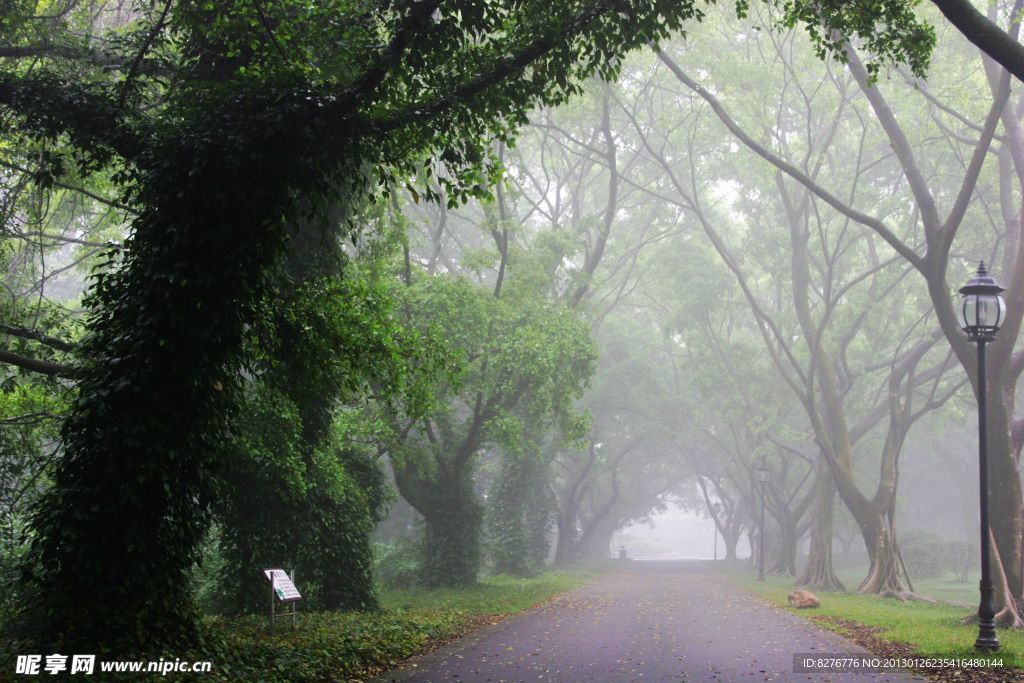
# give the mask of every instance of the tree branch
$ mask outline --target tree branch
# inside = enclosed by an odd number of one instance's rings
[[[997,62],[1019,80],[1024,81],[1024,47],[1009,34],[977,10],[969,0],[932,0],[946,18],[971,42]]]
[[[749,148],[767,161],[798,181],[836,210],[857,222],[870,228],[878,234],[896,251],[919,270],[923,268],[923,258],[908,245],[904,243],[879,219],[861,212],[851,207],[822,187],[793,165],[785,161],[751,138],[732,118],[717,99],[709,92],[686,74],[675,61],[659,50],[658,57],[673,73],[676,77],[706,101],[726,127]]]
[[[47,335],[38,331],[6,324],[0,322],[0,332],[16,337],[33,340],[55,349],[62,351],[69,352],[74,351],[76,347],[72,344],[58,338]]]
[[[27,357],[8,351],[0,349],[0,363],[4,363],[42,374],[73,379],[81,378],[81,370],[75,367]]]

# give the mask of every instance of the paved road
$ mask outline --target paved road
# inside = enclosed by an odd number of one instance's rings
[[[406,664],[377,680],[410,682],[459,681],[470,683],[512,681],[576,682],[733,681],[827,681],[857,683],[922,680],[907,675],[887,674],[821,674],[793,673],[793,653],[829,653],[862,652],[860,648],[834,634],[817,629],[788,612],[768,606],[711,573],[698,561],[648,562],[636,561],[620,572],[611,573],[544,606],[507,619]]]

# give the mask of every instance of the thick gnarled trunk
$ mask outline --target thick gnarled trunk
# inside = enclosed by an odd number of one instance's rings
[[[568,518],[564,515],[560,515],[556,518],[557,528],[557,535],[554,564],[559,567],[567,567],[575,564],[577,557],[577,542],[578,534],[575,516]]]
[[[870,569],[858,589],[859,593],[879,595],[886,597],[902,597],[905,587],[901,578],[900,563],[893,526],[885,515],[880,515],[868,522],[860,522],[862,535],[870,558]]]
[[[725,549],[725,561],[734,563],[737,558],[737,546],[743,530],[742,526],[732,527],[723,526],[718,528],[719,533],[722,538]]]
[[[814,523],[812,523],[809,553],[807,563],[797,580],[796,585],[820,591],[846,591],[845,587],[835,574],[832,562],[832,546],[834,519],[835,488],[826,464],[821,460],[817,467],[817,479]]]
[[[480,535],[482,519],[482,506],[474,499],[450,499],[447,504],[438,502],[424,515],[425,523],[422,552],[422,566],[424,582],[432,586],[466,586],[476,583],[480,561]]]
[[[602,562],[610,558],[610,548],[611,540],[619,525],[618,520],[607,516],[585,529],[579,540],[578,556],[580,560],[590,563]]]
[[[1022,598],[1021,588],[1024,577],[1021,572],[1022,540],[1022,494],[1019,469],[1013,445],[1012,432],[1012,409],[1015,399],[1015,389],[995,373],[989,373],[989,402],[988,458],[990,506],[990,523],[1008,585],[1018,600]]]
[[[434,586],[458,586],[471,585],[476,582],[480,564],[480,541],[483,519],[483,508],[473,492],[470,473],[464,468],[449,468],[429,474],[419,471],[412,463],[402,467],[394,467],[395,482],[401,494],[424,518],[424,529],[421,541],[421,573],[424,584]]]

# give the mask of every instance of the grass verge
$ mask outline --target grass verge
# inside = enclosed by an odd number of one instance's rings
[[[817,625],[845,636],[869,650],[883,656],[935,656],[964,658],[977,656],[973,649],[978,627],[971,625],[964,625],[959,622],[970,610],[952,605],[911,602],[846,593],[816,593],[822,603],[818,609],[796,609],[788,607],[787,596],[794,588],[792,579],[771,576],[760,582],[750,571],[715,568],[717,572],[762,600],[812,621]],[[997,633],[1003,647],[997,656],[1003,660],[1003,668],[974,671],[961,669],[954,671],[931,670],[918,672],[937,680],[974,681],[1024,680],[1024,632],[999,629]]]
[[[931,578],[913,580],[913,588],[916,593],[945,601],[961,602],[976,605],[979,597],[978,590],[977,572],[972,573],[971,577],[966,581],[958,581],[953,571],[947,571],[938,576]],[[855,589],[860,582],[867,574],[869,568],[867,564],[842,569],[836,572],[841,581],[850,589]]]
[[[375,613],[299,613],[297,628],[293,629],[289,623],[279,624],[276,635],[268,633],[267,618],[211,619],[208,624],[213,650],[199,657],[213,661],[213,672],[203,680],[316,681],[359,681],[384,672],[411,656],[427,652],[475,629],[547,601],[592,579],[595,573],[558,571],[527,579],[499,576],[491,577],[472,587],[456,589],[412,588],[382,592],[382,610]]]

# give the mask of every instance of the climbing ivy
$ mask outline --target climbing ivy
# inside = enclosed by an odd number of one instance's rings
[[[399,399],[406,414],[418,415],[428,396],[430,383],[444,363],[445,355],[415,333],[402,328],[393,315],[387,291],[364,280],[360,263],[351,263],[343,276],[315,279],[291,293],[281,293],[269,299],[265,330],[252,336],[253,379],[243,388],[241,407],[232,423],[233,438],[227,453],[224,480],[225,487],[214,506],[220,532],[219,543],[227,562],[222,573],[223,609],[229,612],[259,611],[265,607],[267,586],[261,570],[272,566],[298,570],[307,609],[367,609],[375,606],[370,537],[391,492],[368,444],[374,430],[369,411],[359,407],[376,393]]]

